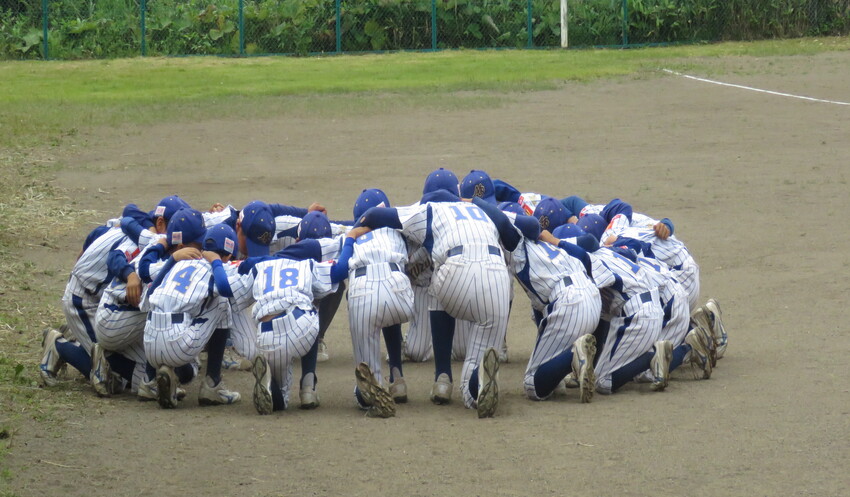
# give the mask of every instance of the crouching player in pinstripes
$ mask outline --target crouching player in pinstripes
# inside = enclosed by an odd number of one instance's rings
[[[580,402],[590,402],[595,388],[593,361],[596,350],[596,341],[592,334],[599,321],[601,306],[600,294],[590,277],[591,265],[588,254],[580,247],[557,239],[546,230],[541,231],[537,219],[525,215],[523,208],[517,203],[499,204],[502,209],[513,214],[506,214],[478,199],[473,199],[474,203],[483,209],[497,226],[513,224],[518,230],[499,229],[505,248],[515,247],[507,257],[509,266],[531,300],[532,306],[539,314],[537,341],[526,369],[524,384],[527,397],[533,400],[544,400],[550,397],[560,382],[571,372],[575,374],[581,388]]]
[[[194,376],[194,368],[185,368],[195,362],[206,345],[208,355],[207,374],[201,384],[198,399],[201,405],[233,404],[241,399],[239,393],[227,389],[221,380],[221,368],[228,330],[220,325],[226,323],[229,306],[228,298],[246,293],[239,285],[241,281],[235,272],[229,277],[223,265],[236,251],[236,234],[230,226],[219,224],[206,231],[201,213],[195,210],[185,209],[177,212],[169,223],[167,233],[167,243],[178,249],[168,260],[151,285],[148,298],[150,310],[144,336],[145,352],[150,366],[157,368],[156,382],[159,405],[164,408],[176,408],[178,399],[178,375],[174,368],[181,368],[180,383],[188,383]],[[202,258],[194,258],[198,252],[190,251],[205,248]]]
[[[364,228],[351,230],[348,234],[337,263],[322,262],[322,245],[315,239],[304,239],[270,256],[250,257],[240,264],[239,271],[244,287],[252,287],[252,293],[237,301],[237,308],[244,308],[255,302],[252,315],[259,323],[258,344],[258,354],[253,363],[253,373],[255,377],[253,401],[258,413],[267,414],[287,408],[292,380],[292,361],[307,354],[317,341],[319,330],[319,321],[313,301],[336,291],[337,284],[348,276],[348,261],[353,251],[354,238],[369,232]]]
[[[390,394],[395,402],[402,403],[407,402],[407,390],[402,371],[402,340],[401,323],[409,321],[413,313],[413,293],[410,280],[403,271],[407,260],[407,247],[405,239],[395,230],[384,228],[364,234],[356,239],[352,258],[349,263],[349,286],[348,295],[349,319],[358,383],[383,385],[380,352],[380,338],[383,333],[388,353]],[[372,207],[389,207],[389,201],[383,191],[376,189],[366,189],[361,193],[355,203],[353,211],[356,220]],[[360,407],[366,409],[370,407],[361,391],[370,388],[357,386],[355,396]]]

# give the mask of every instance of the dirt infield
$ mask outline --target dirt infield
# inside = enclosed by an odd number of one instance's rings
[[[619,196],[654,217],[670,217],[702,268],[702,296],[720,300],[731,339],[729,349],[710,381],[695,381],[684,367],[663,394],[635,384],[581,406],[574,391],[540,404],[524,399],[521,377],[535,339],[526,297],[518,292],[507,335],[512,360],[501,371],[502,402],[494,419],[479,420],[458,401],[440,408],[428,402],[432,364],[404,364],[412,399],[389,420],[367,419],[353,406],[353,364],[346,312],[341,309],[328,333],[332,359],[318,367],[321,408],[259,417],[249,401],[231,407],[203,408],[196,406],[197,384],[179,410],[165,411],[127,396],[98,400],[81,381],[56,394],[83,398],[68,405],[61,428],[33,421],[20,427],[6,462],[13,476],[10,490],[19,495],[111,496],[470,495],[819,495],[847,495],[850,463],[850,340],[845,319],[850,280],[850,232],[843,220],[850,209],[850,107],[804,101],[706,84],[660,73],[646,77],[563,86],[556,90],[497,96],[502,104],[453,110],[386,106],[365,115],[294,115],[265,120],[219,120],[84,132],[85,150],[60,157],[65,165],[56,179],[78,206],[110,214],[130,200],[147,207],[166,194],[178,193],[199,208],[221,201],[238,207],[255,198],[303,206],[317,199],[326,205],[332,218],[350,218],[352,202],[364,187],[381,187],[396,205],[417,201],[425,174],[441,165],[461,175],[478,167],[525,190],[557,195],[577,194],[600,204]],[[702,75],[742,85],[849,102],[850,52],[810,57],[716,59],[708,62],[716,71]],[[47,290],[59,297],[83,233],[52,256],[35,249],[28,257],[57,272]],[[227,384],[250,396],[250,373],[227,372]]]

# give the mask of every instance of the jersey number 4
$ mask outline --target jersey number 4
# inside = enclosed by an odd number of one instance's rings
[[[270,293],[276,289],[283,289],[298,285],[299,272],[297,268],[285,268],[280,270],[277,278],[275,275],[275,267],[266,267],[264,271],[265,281],[265,285],[263,291],[264,294]]]
[[[197,268],[193,266],[188,266],[176,272],[172,278],[173,285],[172,288],[176,291],[182,294],[185,294],[191,281],[191,277]]]

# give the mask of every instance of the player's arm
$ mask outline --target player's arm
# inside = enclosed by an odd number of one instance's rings
[[[233,298],[234,294],[229,281],[228,275],[223,265],[220,255],[212,251],[204,251],[203,256],[211,265],[215,287],[218,294],[226,298]]]
[[[126,284],[126,298],[128,303],[134,307],[138,307],[141,296],[142,286],[140,277],[136,274],[134,266],[128,261],[126,253],[118,248],[109,252],[107,259],[107,265],[109,273]]]
[[[558,247],[563,250],[569,255],[579,260],[583,265],[588,275],[592,277],[592,262],[588,253],[588,252],[581,247],[565,240],[561,240],[555,237],[547,230],[542,230],[540,234],[539,240]]]
[[[350,230],[346,236],[338,258],[331,269],[330,275],[332,283],[336,284],[347,278],[349,273],[349,261],[353,254],[353,248],[356,238],[372,230],[363,226]]]
[[[373,207],[366,211],[356,223],[355,228],[363,226],[370,228],[372,230],[376,230],[382,228],[388,228],[402,230],[403,227],[396,208]]]
[[[501,241],[507,251],[514,251],[519,244],[523,236],[530,239],[535,240],[538,238],[540,230],[539,222],[533,216],[527,216],[517,215],[512,223],[509,217],[496,206],[476,197],[472,200],[475,205],[482,209],[495,224],[499,233]]]
[[[502,202],[506,201],[513,202],[518,202],[521,196],[521,192],[511,185],[501,180],[493,180],[495,192],[495,197],[498,202]]]
[[[674,233],[674,227],[673,223],[670,219],[665,217],[657,223],[653,227],[655,234],[660,240],[665,240]]]

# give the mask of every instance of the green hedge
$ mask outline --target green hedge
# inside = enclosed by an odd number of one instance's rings
[[[850,0],[628,0],[627,41],[631,44],[756,39],[847,34],[850,29]],[[141,0],[49,0],[49,58],[66,59],[133,56],[141,54]],[[240,54],[239,0],[146,0],[146,48],[149,55]],[[301,54],[336,51],[336,0],[244,0],[244,50],[246,54]],[[432,48],[432,0],[340,0],[340,50],[350,52]],[[524,47],[528,45],[528,0],[436,0],[437,48]],[[569,37],[571,46],[619,45],[623,43],[623,0],[569,0]],[[42,17],[40,0],[0,0],[0,58],[42,58]],[[560,9],[559,0],[531,0],[533,46],[552,47],[560,44]]]

